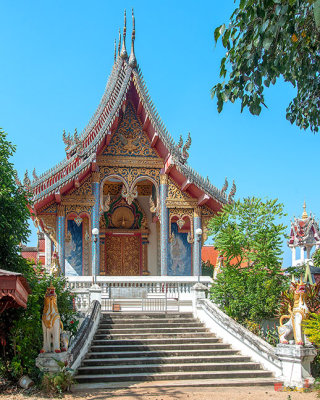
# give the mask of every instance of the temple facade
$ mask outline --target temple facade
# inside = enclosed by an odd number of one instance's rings
[[[64,160],[40,176],[34,171],[32,182],[26,172],[24,183],[33,193],[33,204],[34,222],[45,235],[45,263],[49,268],[53,256],[57,257],[62,271],[66,276],[99,275],[126,276],[155,275],[191,276],[200,274],[201,264],[201,245],[206,240],[208,220],[226,203],[232,201],[236,190],[234,182],[227,196],[228,183],[220,190],[193,170],[187,163],[191,141],[190,133],[184,143],[182,136],[176,144],[161,120],[151,100],[134,52],[135,29],[133,16],[133,27],[130,57],[126,49],[126,22],[124,27],[122,40],[115,52],[115,61],[103,97],[88,125],[81,133],[63,133],[66,155]]]

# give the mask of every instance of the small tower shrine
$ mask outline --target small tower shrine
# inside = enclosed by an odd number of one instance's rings
[[[317,222],[312,214],[308,215],[306,211],[306,204],[304,201],[303,209],[303,213],[301,218],[294,218],[294,221],[291,222],[291,230],[288,245],[291,249],[292,253],[292,265],[293,267],[304,264],[306,261],[311,259],[311,255],[312,249],[317,250],[320,246],[320,235],[319,226]],[[297,248],[300,248],[300,258],[297,258],[296,251]]]
[[[228,202],[232,202],[236,191],[235,183],[227,195],[228,182],[219,190],[189,166],[188,161],[191,138],[189,133],[185,141],[181,136],[178,144],[174,141],[161,119],[152,102],[136,58],[134,47],[135,35],[135,21],[132,13],[132,31],[130,56],[126,49],[126,14],[124,20],[123,34],[115,48],[113,68],[101,101],[87,126],[80,132],[69,133],[64,131],[62,137],[65,146],[66,156],[60,163],[40,175],[33,171],[32,181],[26,172],[24,184],[33,194],[33,219],[45,237],[45,265],[49,266],[53,253],[58,259],[62,272],[68,276],[86,276],[108,275],[116,276],[163,275],[184,276],[199,275],[201,271],[201,246],[206,237],[208,220]]]

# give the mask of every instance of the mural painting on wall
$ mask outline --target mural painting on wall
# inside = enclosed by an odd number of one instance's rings
[[[82,223],[78,224],[73,220],[68,220],[67,227],[68,228],[67,233],[65,251],[65,260],[66,258],[65,271],[67,276],[82,276],[82,252],[83,248],[82,237]]]
[[[168,259],[168,276],[191,276],[191,246],[187,239],[188,234],[184,233],[178,232],[178,227],[176,223],[171,223],[171,231],[173,234],[173,238],[170,243]]]

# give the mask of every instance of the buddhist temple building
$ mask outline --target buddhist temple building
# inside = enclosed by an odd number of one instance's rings
[[[188,161],[191,138],[190,134],[176,144],[161,120],[149,94],[136,58],[134,49],[135,33],[134,15],[130,56],[126,48],[126,15],[122,38],[115,47],[114,64],[101,101],[90,121],[82,132],[63,133],[66,155],[64,160],[38,177],[34,170],[32,181],[26,172],[24,183],[33,193],[33,204],[34,222],[45,235],[44,263],[49,268],[53,255],[57,256],[63,273],[68,276],[97,275],[127,276],[154,275],[188,276],[199,275],[201,267],[201,247],[206,238],[208,221],[226,203],[232,201],[236,190],[234,182],[227,196],[228,181],[220,191],[190,167]]]

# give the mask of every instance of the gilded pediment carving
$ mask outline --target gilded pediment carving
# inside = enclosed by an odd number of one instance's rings
[[[136,113],[132,104],[128,101],[123,119],[120,122],[116,131],[113,135],[109,144],[103,153],[104,156],[123,156],[155,158],[155,159],[159,158],[154,149],[150,147],[150,142],[146,133],[142,130],[142,125]]]

